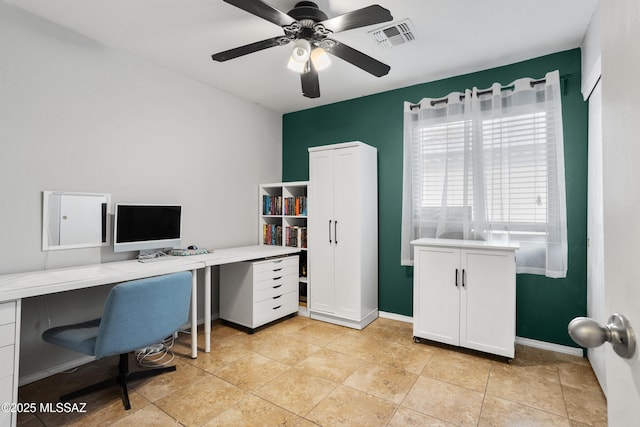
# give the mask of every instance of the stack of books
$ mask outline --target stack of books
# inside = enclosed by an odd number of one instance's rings
[[[307,228],[299,226],[287,226],[285,229],[285,246],[292,247],[303,248],[307,248]]]
[[[282,246],[282,226],[277,224],[263,224],[263,243],[266,245],[273,245]]]

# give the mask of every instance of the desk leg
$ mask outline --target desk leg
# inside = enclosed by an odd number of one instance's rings
[[[192,270],[192,287],[191,310],[191,356],[193,359],[197,358],[197,298],[197,270]]]
[[[205,352],[210,353],[211,329],[211,292],[212,288],[211,273],[211,266],[206,266],[204,273],[204,318]]]

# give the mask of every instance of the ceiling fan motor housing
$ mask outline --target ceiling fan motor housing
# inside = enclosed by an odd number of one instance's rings
[[[301,25],[306,26],[302,23],[306,20],[314,21],[310,24],[312,25],[316,22],[319,22],[327,19],[327,15],[318,8],[317,4],[309,1],[302,1],[295,4],[293,9],[288,12],[288,15],[301,22]]]

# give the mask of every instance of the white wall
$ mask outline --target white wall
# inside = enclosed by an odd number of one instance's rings
[[[258,243],[258,183],[279,181],[281,177],[281,115],[94,41],[0,2],[0,274],[111,261],[133,257],[130,253],[114,255],[112,247],[48,252],[41,252],[42,190],[57,190],[111,193],[113,202],[162,202],[181,203],[184,207],[184,243],[213,248]],[[89,290],[78,294],[35,298],[23,301],[21,377],[65,360],[51,346],[42,344],[39,333],[49,326],[100,312],[105,290]]]

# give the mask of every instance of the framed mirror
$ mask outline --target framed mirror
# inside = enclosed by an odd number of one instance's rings
[[[109,245],[108,217],[110,202],[110,194],[104,193],[89,193],[54,191],[43,191],[43,226],[42,251],[105,246]]]

